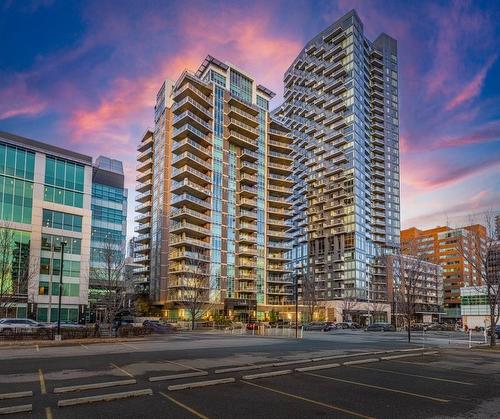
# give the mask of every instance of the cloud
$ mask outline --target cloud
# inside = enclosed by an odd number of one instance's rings
[[[425,157],[421,155],[414,158],[403,159],[402,169],[403,173],[403,183],[414,188],[418,191],[429,191],[450,186],[458,183],[474,175],[476,175],[492,168],[500,168],[500,159],[496,156],[492,156],[471,162],[452,162],[444,160],[438,156],[434,159]],[[422,163],[425,159],[425,167],[424,169]]]
[[[490,58],[486,64],[467,85],[463,88],[461,92],[459,93],[448,102],[445,108],[448,111],[452,110],[475,97],[479,95],[483,86],[485,78],[489,70],[496,59],[496,55],[495,57]]]
[[[20,76],[16,76],[9,79],[4,88],[0,88],[0,120],[22,116],[33,116],[41,113],[47,108],[47,102],[40,98],[37,93],[31,90],[30,89],[25,78]]]

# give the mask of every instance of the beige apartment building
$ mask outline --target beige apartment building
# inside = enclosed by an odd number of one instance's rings
[[[269,115],[269,102],[275,94],[256,82],[251,76],[233,65],[208,56],[195,74],[185,71],[176,82],[166,81],[159,90],[155,112],[155,129],[146,133],[139,146],[138,183],[138,234],[135,261],[144,264],[136,273],[141,280],[149,285],[152,302],[163,309],[163,314],[172,319],[185,319],[189,317],[188,308],[198,296],[210,307],[205,317],[223,315],[242,320],[252,318],[267,319],[292,313],[294,299],[287,254],[291,247],[288,221],[291,217],[292,171],[291,145],[292,139],[289,130]]]

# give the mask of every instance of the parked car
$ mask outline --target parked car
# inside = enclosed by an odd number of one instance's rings
[[[333,322],[327,322],[324,327],[323,330],[323,331],[327,332],[329,331],[336,330],[337,328],[336,324]]]
[[[496,325],[495,330],[495,334],[497,339],[500,339],[500,325]],[[491,330],[488,326],[487,333],[488,334],[486,335],[491,336]]]
[[[292,326],[292,323],[289,321],[284,320],[280,319],[281,320],[274,321],[270,321],[269,323],[269,327],[274,328],[288,328]],[[295,326],[294,322],[293,325]]]
[[[21,329],[28,331],[33,329],[46,328],[51,327],[30,319],[16,318],[5,318],[0,320],[0,333],[4,334],[8,334],[12,333],[16,330]]]
[[[145,320],[143,323],[143,327],[150,330],[154,333],[170,333],[176,330],[176,329],[172,324],[166,323],[160,321],[152,320]]]
[[[304,325],[304,330],[307,331],[321,331],[325,328],[326,324],[325,322],[311,322]]]
[[[394,325],[389,323],[374,323],[370,325],[364,330],[369,331],[384,331],[382,332],[391,331],[396,331],[396,329]]]
[[[361,327],[358,323],[354,322],[341,322],[336,324],[338,330],[339,329],[358,329]]]
[[[134,320],[132,316],[123,316],[119,318],[115,318],[112,325],[112,330],[116,331],[121,327],[126,325],[130,325],[134,323]]]

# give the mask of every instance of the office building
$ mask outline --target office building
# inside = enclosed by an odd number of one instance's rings
[[[273,112],[292,130],[294,163],[293,224],[293,247],[292,254],[294,277],[302,290],[306,282],[314,287],[317,300],[325,309],[326,318],[333,319],[344,303],[344,299],[356,300],[364,314],[368,316],[374,257],[392,252],[399,247],[400,223],[398,79],[397,41],[384,33],[371,42],[364,34],[362,23],[355,11],[351,11],[308,42],[284,75],[284,103]]]
[[[434,263],[439,264],[442,268],[444,296],[444,310],[446,314],[441,318],[451,321],[458,321],[461,317],[461,287],[481,284],[481,277],[471,263],[476,263],[478,249],[484,248],[484,241],[486,237],[486,229],[481,225],[471,225],[460,228],[452,228],[445,226],[436,227],[431,229],[422,230],[412,227],[401,232],[401,240],[402,252],[409,255],[422,257]]]
[[[61,320],[84,321],[88,299],[89,263],[90,258],[92,158],[74,152],[8,133],[0,132],[0,226],[13,231],[15,239],[12,254],[12,271],[9,278],[10,290],[16,297],[9,305],[7,315],[27,317],[43,321],[56,321],[59,287],[61,240],[66,242],[64,261]]]
[[[169,222],[161,223],[162,239],[156,241],[161,255],[168,254],[166,282],[156,283],[153,272],[163,269],[163,260],[153,259],[153,224],[141,254],[137,253],[136,261],[146,258],[148,245],[150,254],[140,272],[147,276],[149,272],[152,301],[162,304],[168,318],[188,318],[186,306],[193,295],[198,292],[210,307],[211,316],[217,313],[244,320],[251,317],[268,318],[274,314],[288,312],[293,302],[290,276],[286,266],[290,238],[287,233],[292,182],[290,178],[292,159],[290,155],[291,138],[289,130],[269,115],[269,101],[275,94],[256,82],[251,76],[233,65],[208,56],[195,74],[184,72],[177,81],[164,83],[158,93],[154,132],[148,131],[139,145],[142,154],[151,148],[163,149],[159,154],[149,153],[139,165],[139,187],[152,178],[151,197],[139,203],[138,209],[146,214],[149,208],[142,209],[144,204],[158,200],[163,215],[169,214]],[[140,218],[139,229],[149,218]]]
[[[443,284],[442,269],[440,265],[411,256],[398,254],[399,255],[384,255],[377,259],[381,264],[377,266],[382,277],[386,279],[386,289],[387,295],[385,299],[391,303],[392,322],[399,327],[405,324],[405,315],[412,313],[414,321],[418,323],[441,322],[443,302]]]
[[[123,173],[120,162],[99,156],[94,166],[91,157],[13,134],[0,132],[0,229],[10,232],[10,243],[2,246],[1,281],[7,292],[2,292],[2,315],[27,317],[44,322],[56,321],[59,295],[61,242],[66,242],[64,255],[61,320],[84,322],[89,316],[89,292],[100,289],[91,273],[99,264],[98,257],[101,250],[111,240],[118,240],[117,251],[125,252],[126,206],[126,191],[123,186]]]
[[[127,216],[127,190],[124,186],[124,175],[122,162],[99,155],[94,164],[92,170],[92,188],[91,205],[92,217],[89,283],[89,304],[91,314],[101,321],[105,321],[105,305],[103,301],[106,297],[112,282],[118,285],[119,278],[124,281],[126,242]],[[112,276],[113,281],[109,282]]]

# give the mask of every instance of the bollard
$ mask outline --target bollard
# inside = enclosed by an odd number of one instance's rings
[[[301,326],[301,330],[300,337],[302,340],[303,336],[303,326]]]
[[[469,349],[473,348],[472,347],[472,343],[471,338],[472,334],[471,336],[471,330],[469,330]]]
[[[425,349],[425,328],[423,328],[422,331],[422,348]]]
[[[484,332],[484,343],[487,344],[487,332],[485,327]]]
[[[252,336],[256,335],[255,334],[255,330],[256,329],[252,328]]]

